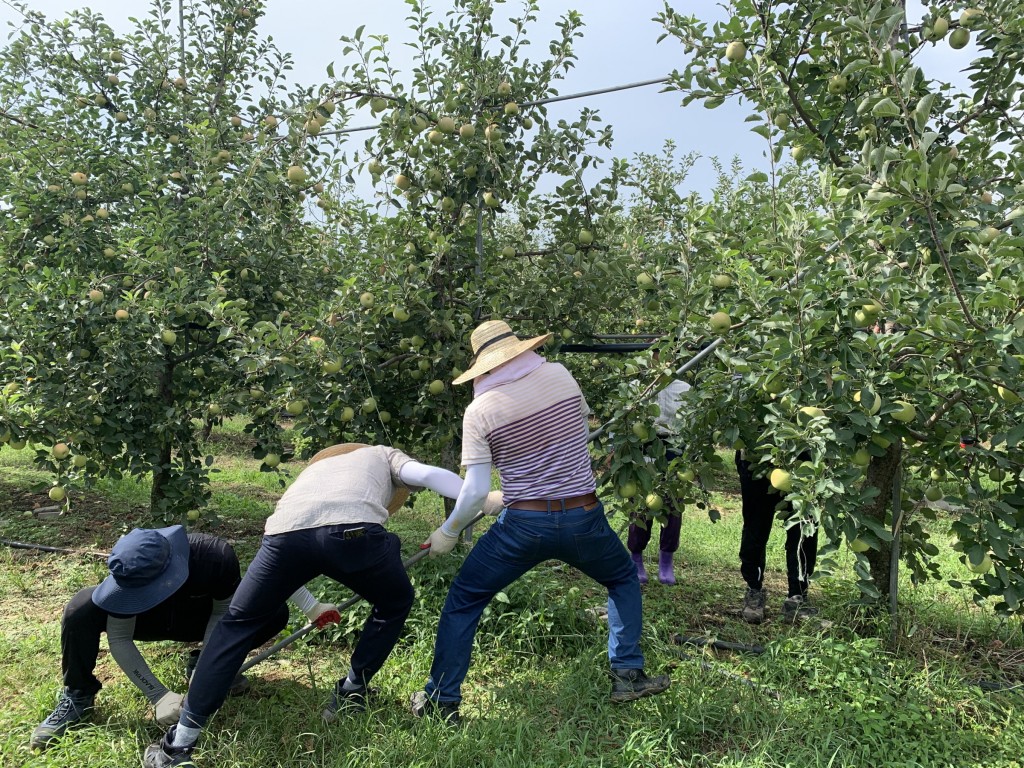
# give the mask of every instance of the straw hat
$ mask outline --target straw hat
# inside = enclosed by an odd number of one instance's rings
[[[350,453],[359,449],[369,447],[368,445],[357,443],[348,443],[331,446],[322,450],[313,456],[309,462],[309,466],[321,460]],[[387,506],[389,515],[395,514],[404,504],[408,498],[409,494],[409,490],[402,488],[396,488],[393,492],[392,496]]]
[[[492,320],[479,325],[471,334],[471,344],[475,357],[471,367],[452,381],[454,385],[462,384],[488,372],[523,353],[540,347],[552,337],[551,333],[521,341],[512,331],[508,324],[499,320]]]

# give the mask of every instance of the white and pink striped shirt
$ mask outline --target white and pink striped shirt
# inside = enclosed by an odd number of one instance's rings
[[[594,492],[596,487],[587,446],[589,408],[575,379],[561,364],[547,362],[522,378],[500,385],[481,394],[468,407],[463,419],[462,465],[493,463],[499,473],[505,506],[517,500],[567,498]]]

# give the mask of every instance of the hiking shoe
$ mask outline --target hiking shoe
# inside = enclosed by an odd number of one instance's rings
[[[642,669],[630,669],[628,670],[612,670],[613,683],[610,698],[613,703],[622,703],[657,694],[663,692],[671,686],[671,678],[667,675],[661,675],[649,678]]]
[[[91,712],[94,702],[94,696],[84,694],[78,691],[64,689],[55,708],[45,720],[35,728],[32,734],[30,745],[32,749],[43,750],[53,741],[62,736],[71,725],[83,719]]]
[[[368,700],[376,697],[379,692],[377,689],[363,686],[352,690],[346,690],[343,686],[343,682],[339,682],[335,686],[329,702],[321,714],[326,723],[334,722],[341,715],[346,713],[353,714],[365,712]]]
[[[458,725],[461,721],[459,710],[459,704],[454,702],[438,702],[428,697],[425,691],[416,691],[411,700],[411,710],[413,715],[418,718],[433,718],[440,719],[448,725]]]
[[[767,593],[765,589],[756,589],[748,588],[744,596],[741,616],[744,621],[754,624],[761,624],[764,620],[765,608]]]
[[[783,619],[788,622],[795,623],[818,615],[818,609],[810,605],[805,597],[800,595],[788,597],[782,604]]]
[[[191,755],[195,748],[195,744],[185,747],[172,747],[173,735],[177,726],[175,725],[170,728],[160,742],[150,744],[146,749],[143,760],[143,768],[172,768],[178,766],[189,768],[196,768],[191,759]]]

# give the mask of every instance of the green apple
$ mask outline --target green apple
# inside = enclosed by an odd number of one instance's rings
[[[978,8],[966,8],[961,14],[959,21],[961,26],[970,29],[975,27],[983,20],[985,13],[984,11]]]
[[[65,442],[58,442],[52,447],[51,452],[54,457],[58,460],[64,460],[70,453],[70,448]]]
[[[680,479],[686,482],[693,482],[696,478],[696,474],[693,469],[688,468],[679,472]]]
[[[645,290],[649,290],[653,288],[655,284],[653,277],[648,272],[642,272],[636,276],[636,283],[638,287]]]
[[[72,465],[76,468],[80,469],[86,466],[88,460],[86,456],[81,454],[78,454],[73,457],[72,461]]]
[[[339,418],[343,422],[348,422],[352,421],[355,417],[355,412],[353,408],[347,406],[343,408]]]
[[[725,312],[719,311],[711,315],[709,319],[709,324],[713,332],[720,334],[726,333],[731,328],[732,320],[730,316]]]
[[[651,493],[646,496],[645,501],[647,508],[653,512],[656,512],[662,509],[664,505],[662,497],[656,493]]]
[[[848,86],[848,78],[844,75],[834,75],[829,80],[827,86],[828,93],[835,95],[840,95],[846,93]]]
[[[285,409],[287,413],[293,416],[300,415],[305,409],[306,404],[304,400],[295,400],[287,403]]]
[[[902,401],[895,401],[893,404],[899,406],[900,410],[892,413],[892,418],[903,423],[908,423],[914,420],[916,416],[916,409],[913,404]]]
[[[502,137],[502,133],[500,127],[494,124],[489,124],[485,130],[485,137],[488,142],[498,142]]]
[[[989,554],[987,552],[978,564],[972,564],[968,558],[968,565],[971,571],[976,574],[985,574],[992,570],[993,566],[993,562]]]
[[[635,482],[631,481],[626,481],[618,486],[616,490],[617,494],[622,498],[629,498],[633,496],[637,493],[637,487]]]
[[[326,374],[334,374],[339,372],[341,368],[341,362],[338,360],[325,360],[322,365],[322,371]]]
[[[436,125],[437,130],[444,134],[451,134],[455,132],[457,127],[454,119],[449,116],[444,116],[439,119]]]
[[[428,132],[427,137],[428,142],[436,146],[442,144],[445,139],[445,135],[441,132],[437,130],[432,130]]]
[[[858,537],[848,542],[848,546],[853,552],[858,553],[866,552],[870,547],[869,543]]]
[[[1021,402],[1021,398],[1013,391],[1000,385],[997,385],[997,393],[1000,399],[1009,404],[1016,404]]]
[[[794,161],[799,164],[803,162],[807,158],[809,151],[806,145],[798,144],[791,147],[791,155]]]
[[[26,446],[26,440],[12,440],[9,444],[10,448],[14,450],[23,450]]]
[[[861,467],[866,467],[870,464],[871,454],[864,447],[856,450],[851,458],[852,463],[856,466]]]
[[[968,29],[964,27],[958,27],[949,35],[949,43],[950,47],[957,50],[966,47],[970,41],[970,33]]]
[[[49,489],[48,496],[52,501],[59,502],[63,501],[66,497],[66,490],[61,486],[57,485]]]
[[[377,406],[376,400],[372,397],[367,397],[364,401],[361,407],[361,409],[364,414],[369,414],[376,410]]]
[[[939,486],[933,485],[928,485],[925,490],[925,497],[928,501],[933,502],[940,500],[943,496],[942,490]]]
[[[395,307],[392,313],[394,319],[400,322],[407,322],[410,318],[410,314],[405,308],[401,307]]]
[[[510,259],[516,257],[516,249],[512,246],[505,246],[501,252],[502,257],[506,259]]]
[[[444,390],[445,386],[442,380],[436,379],[431,381],[428,387],[428,390],[431,395],[437,395],[441,394]]]
[[[798,419],[802,421],[809,421],[815,418],[820,418],[825,416],[824,412],[821,408],[813,406],[804,406],[799,409],[798,415]]]
[[[87,173],[82,172],[73,172],[70,176],[71,183],[79,186],[87,184],[88,179]]]
[[[476,132],[476,128],[474,124],[470,123],[466,123],[459,127],[459,137],[466,140],[474,138]]]
[[[167,345],[172,345],[176,343],[177,336],[174,331],[169,329],[165,329],[160,333],[160,338],[163,343]]]
[[[200,510],[189,510],[186,515],[188,522],[195,522],[199,520],[201,515]]]
[[[578,235],[578,241],[580,245],[587,246],[592,244],[594,239],[593,233],[589,230],[585,229],[581,229]]]
[[[385,410],[381,410],[378,415],[381,422],[385,424],[391,421],[391,413]]]
[[[287,180],[294,185],[302,185],[306,180],[306,172],[303,167],[296,165],[292,165],[288,167],[286,174]]]
[[[733,281],[731,276],[727,274],[715,274],[712,279],[712,284],[715,288],[724,289],[731,287]]]
[[[372,293],[367,291],[360,294],[359,298],[359,302],[362,307],[368,309],[374,307],[375,298]]]
[[[641,422],[635,422],[631,428],[632,433],[641,440],[646,441],[649,437],[649,429],[647,425]]]
[[[89,290],[88,296],[91,302],[96,303],[102,302],[104,298],[104,294],[101,290],[95,289]]]
[[[732,41],[726,46],[725,56],[728,61],[734,63],[743,60],[745,57],[747,52],[747,48],[744,42],[740,41]]]
[[[500,202],[496,196],[492,192],[488,191],[483,194],[483,201],[486,206],[492,208],[498,207],[500,204]]]
[[[280,464],[281,460],[280,455],[275,453],[267,453],[263,459],[263,463],[267,466],[271,468],[275,468]]]
[[[940,40],[945,37],[949,29],[949,19],[940,16],[933,21],[930,29],[930,33],[925,36],[930,40],[935,41]]]
[[[877,414],[881,407],[882,401],[880,397],[869,388],[866,388],[855,393],[854,398],[855,402],[860,403],[866,408],[871,415]]]
[[[790,472],[777,468],[772,470],[769,476],[769,482],[775,489],[783,493],[787,493],[792,490],[792,477]]]

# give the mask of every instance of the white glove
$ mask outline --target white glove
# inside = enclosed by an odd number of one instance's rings
[[[457,542],[458,536],[449,534],[444,531],[443,526],[437,528],[430,536],[428,540],[421,545],[421,549],[429,548],[429,555],[431,558],[450,553]]]
[[[304,611],[310,622],[314,623],[317,627],[321,629],[329,624],[337,623],[341,620],[337,605],[318,602]]]
[[[155,718],[158,725],[165,726],[171,726],[178,722],[181,708],[184,699],[183,695],[169,691],[160,698],[155,704]]]
[[[502,491],[491,491],[487,496],[484,502],[482,510],[487,515],[496,516],[500,515],[504,508]]]

